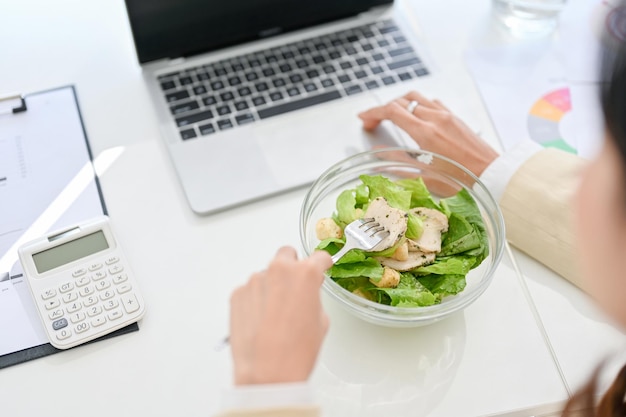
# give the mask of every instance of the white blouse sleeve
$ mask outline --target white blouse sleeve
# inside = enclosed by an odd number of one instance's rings
[[[537,152],[543,148],[537,143],[530,140],[524,140],[494,160],[485,170],[480,177],[480,179],[488,190],[489,190],[496,201],[500,201],[509,182],[514,174],[520,167],[526,161]]]
[[[305,406],[311,406],[316,404],[312,390],[308,383],[291,383],[239,386],[224,390],[222,394],[222,399],[221,408],[223,411],[236,409],[237,410],[282,407]]]

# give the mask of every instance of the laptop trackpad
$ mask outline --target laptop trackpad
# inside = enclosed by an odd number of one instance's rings
[[[361,120],[357,117],[358,113],[380,104],[371,94],[364,94],[354,98],[345,99],[276,117],[266,120],[254,126],[254,133],[274,179],[282,187],[292,187],[312,182],[323,172],[333,164],[351,155],[370,149],[375,146],[397,146],[402,143],[395,132],[382,126],[373,133],[365,132],[362,128]]]

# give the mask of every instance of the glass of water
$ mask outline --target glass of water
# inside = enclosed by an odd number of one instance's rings
[[[564,8],[566,4],[566,0],[493,0],[494,11],[496,18],[508,28],[513,35],[520,37],[539,37],[547,35],[555,29],[558,23],[558,17],[560,13]]]

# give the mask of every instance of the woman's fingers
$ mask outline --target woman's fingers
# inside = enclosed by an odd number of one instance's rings
[[[425,127],[425,122],[416,117],[415,114],[409,113],[407,109],[408,102],[399,100],[393,101],[383,106],[375,107],[359,114],[359,116],[363,121],[363,127],[367,130],[373,130],[384,120],[390,120],[402,129],[406,131],[410,134],[418,134],[422,133]],[[400,104],[401,102],[406,105]]]
[[[433,104],[440,109],[443,110],[450,112],[452,111],[447,107],[440,101],[438,99],[434,99],[436,100],[433,100]]]
[[[363,121],[364,130],[372,130],[378,126],[382,120],[390,120],[403,130],[416,141],[421,148],[439,152],[436,145],[438,141],[435,125],[440,118],[436,113],[442,111],[426,107],[420,104],[410,113],[407,108],[410,102],[405,98],[400,98],[383,106],[373,108],[358,115]]]
[[[401,105],[394,101],[382,106],[378,106],[361,113],[358,115],[363,121],[363,125],[366,130],[373,130],[384,120],[390,120],[400,126],[408,126],[412,121],[411,116]]]
[[[364,130],[373,130],[384,120],[390,120],[402,129],[418,143],[421,148],[443,155],[456,161],[467,167],[476,175],[480,176],[484,170],[498,155],[487,143],[483,141],[458,118],[438,100],[430,100],[416,91],[412,91],[399,98],[383,106],[375,107],[358,115],[363,121]],[[417,105],[411,103],[416,101]]]
[[[437,112],[442,110],[447,111],[440,105],[428,99],[416,91],[411,91],[403,96],[382,106],[375,107],[359,114],[359,116],[363,121],[363,125],[364,129],[370,131],[375,129],[384,120],[389,120],[396,124],[401,128],[410,133],[416,129],[415,133],[422,133],[418,123],[415,119],[415,116],[425,121],[429,121],[436,120]],[[409,104],[413,101],[417,102],[417,106],[409,113]]]
[[[409,102],[414,101],[418,102],[418,107],[420,106],[432,109],[436,109],[437,107],[434,102],[424,96],[416,91],[410,91],[402,97]]]
[[[309,261],[318,267],[322,273],[330,268],[333,264],[331,256],[328,252],[321,250],[316,251],[310,256]]]
[[[277,252],[275,256],[276,259],[295,260],[297,260],[297,254],[296,250],[292,247],[288,246],[282,246]]]
[[[422,105],[421,101],[414,100],[409,100],[403,97],[396,100],[396,102],[406,109],[408,113],[410,102],[415,101],[418,103],[413,109],[411,113],[409,113],[421,120],[427,122],[435,122],[441,119],[443,112],[441,109],[433,108],[434,104],[430,103],[426,105]]]

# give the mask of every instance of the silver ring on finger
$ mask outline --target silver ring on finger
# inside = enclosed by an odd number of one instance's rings
[[[410,101],[406,108],[406,109],[409,113],[413,114],[415,109],[417,108],[419,104],[418,101],[412,100],[414,101]]]

